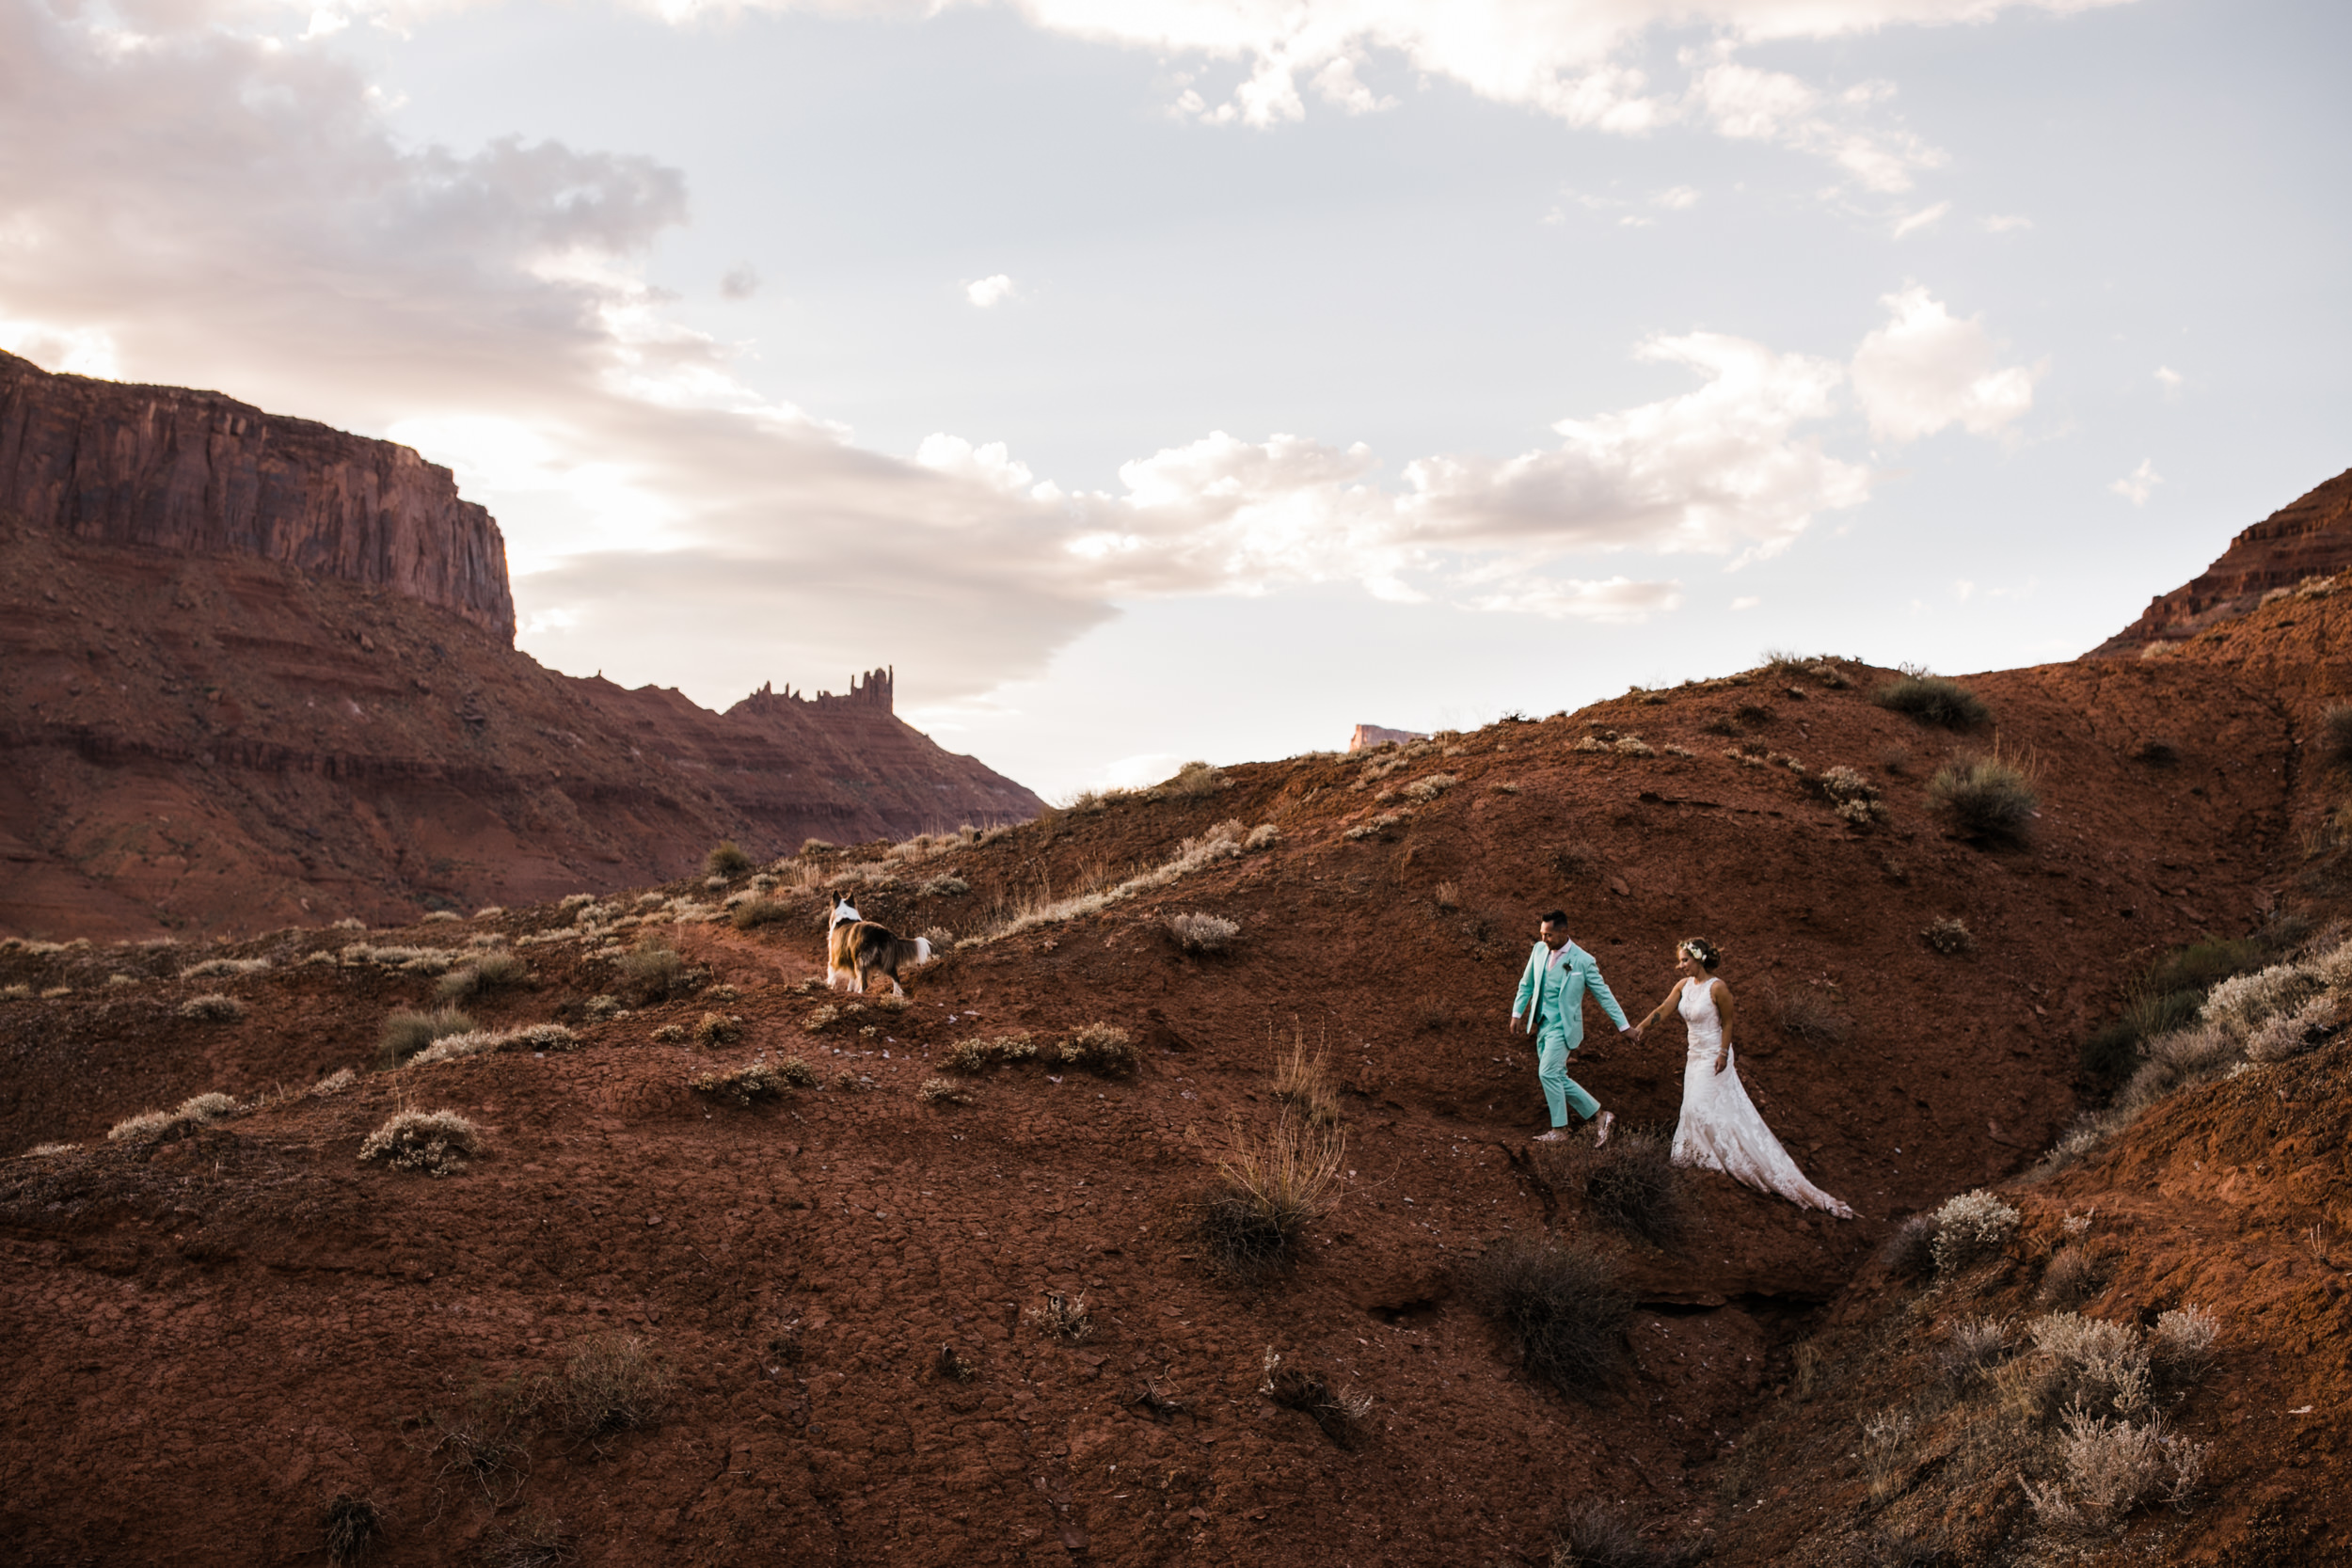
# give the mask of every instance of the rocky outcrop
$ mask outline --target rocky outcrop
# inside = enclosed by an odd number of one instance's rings
[[[2206,572],[2181,587],[2154,598],[2141,618],[2091,651],[2092,657],[2138,654],[2152,643],[2183,640],[2247,613],[2273,590],[2292,587],[2307,578],[2330,577],[2352,564],[2352,470],[2347,470],[2235,536],[2220,558]]]
[[[1371,724],[1358,724],[1353,731],[1346,750],[1351,752],[1363,751],[1389,744],[1404,743],[1425,738],[1425,734]]]
[[[311,421],[270,415],[213,391],[121,384],[47,372],[21,358],[0,352],[0,515],[87,542],[181,553],[245,555],[383,590],[449,610],[510,641],[516,623],[501,534],[487,511],[458,497],[452,473],[400,445],[352,436]]]

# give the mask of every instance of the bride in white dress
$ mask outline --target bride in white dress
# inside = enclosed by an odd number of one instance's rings
[[[1736,1070],[1732,1039],[1736,1007],[1730,987],[1711,974],[1720,964],[1720,952],[1707,940],[1693,937],[1677,948],[1677,984],[1662,1003],[1632,1031],[1638,1037],[1670,1011],[1677,1011],[1686,1024],[1688,1041],[1681,1111],[1670,1151],[1674,1164],[1718,1170],[1756,1189],[1844,1218],[1855,1218],[1854,1210],[1810,1183],[1756,1111]]]

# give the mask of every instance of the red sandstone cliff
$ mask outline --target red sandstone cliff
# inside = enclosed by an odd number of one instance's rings
[[[395,444],[351,436],[311,421],[270,415],[213,391],[119,384],[50,372],[0,351],[0,513],[84,541],[190,554],[237,554],[284,562],[307,572],[374,586],[451,610],[511,641],[515,621],[501,534],[485,508],[459,499],[451,472]]]
[[[950,753],[894,716],[891,673],[877,670],[840,696],[757,692],[722,716],[673,691],[562,676],[516,650],[502,544],[494,521],[410,451],[253,411],[218,395],[54,376],[0,355],[0,931],[52,938],[242,932],[321,918],[407,919],[425,909],[529,900],[679,876],[721,837],[771,856],[815,836],[846,843],[1035,816],[1042,802],[975,759]]]
[[[2153,642],[2185,639],[2253,610],[2265,593],[2316,577],[2329,577],[2352,564],[2352,470],[2347,470],[2235,536],[2220,558],[2204,573],[2180,588],[2153,598],[2142,617],[2091,651],[2091,657],[2135,654]]]

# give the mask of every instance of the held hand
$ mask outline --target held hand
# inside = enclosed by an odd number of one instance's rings
[[[1728,1064],[1728,1052],[1719,1052],[1712,1070],[1719,1075],[1724,1071]]]
[[[1634,1023],[1620,1029],[1617,1034],[1621,1039],[1636,1045],[1642,1042],[1645,1025],[1642,1023]]]

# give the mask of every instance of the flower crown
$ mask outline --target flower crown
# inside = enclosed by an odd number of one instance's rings
[[[1692,937],[1684,940],[1678,943],[1678,950],[1687,952],[1700,962],[1705,969],[1712,971],[1720,965],[1723,952],[1715,943],[1702,937]]]

